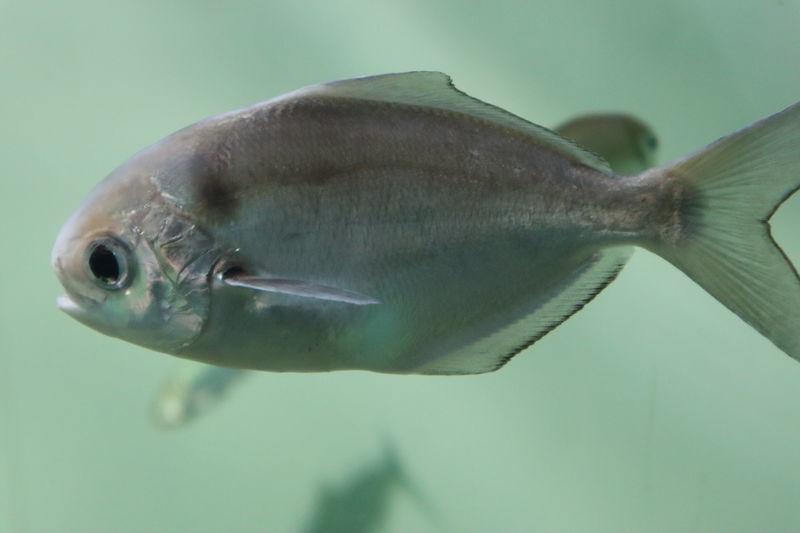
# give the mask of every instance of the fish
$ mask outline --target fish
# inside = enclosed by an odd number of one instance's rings
[[[166,428],[176,428],[187,424],[202,416],[219,404],[247,373],[243,370],[202,364],[186,360],[182,365],[171,374],[159,391],[153,406],[154,421],[158,426]]]
[[[629,175],[641,172],[654,166],[658,145],[658,140],[651,127],[638,118],[625,113],[599,113],[578,116],[558,126],[554,131],[560,135],[573,141],[581,147],[599,156],[606,161],[615,173],[621,175]]]
[[[236,388],[250,371],[204,364],[185,360],[168,378],[156,397],[153,410],[154,420],[157,425],[166,428],[176,428],[184,426],[205,415],[228,397],[231,390]],[[642,171],[653,165],[657,143],[655,135],[651,128],[637,118],[625,114],[608,113],[584,115],[576,117],[557,127],[553,130],[582,146],[603,157],[617,173],[626,168],[632,172]]]
[[[401,492],[409,496],[424,515],[431,523],[441,525],[442,518],[419,487],[409,478],[394,447],[386,444],[380,461],[367,463],[358,467],[339,485],[320,485],[313,507],[307,515],[308,519],[300,531],[304,533],[368,533],[382,530],[390,514],[394,496]]]
[[[615,174],[606,161],[554,132],[461,92],[444,73],[421,71],[340,80],[307,87],[259,104],[202,120],[138,152],[101,181],[60,229],[50,260],[65,292],[56,302],[69,315],[95,330],[158,351],[225,367],[294,372],[357,370],[404,374],[459,375],[496,371],[570,317],[613,281],[635,247],[645,248],[670,262],[792,358],[800,358],[800,280],[790,261],[771,237],[768,220],[781,203],[800,187],[800,104],[793,105],[671,163],[631,175]]]

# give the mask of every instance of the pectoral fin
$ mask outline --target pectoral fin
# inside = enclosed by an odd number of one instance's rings
[[[229,286],[247,288],[260,291],[292,295],[307,298],[345,303],[356,305],[364,305],[379,304],[379,300],[363,294],[356,292],[298,280],[261,277],[246,275],[242,273],[235,273],[222,276],[222,281]]]

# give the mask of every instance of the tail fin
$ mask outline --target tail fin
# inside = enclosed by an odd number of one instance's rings
[[[681,237],[674,243],[661,243],[651,248],[673,263],[715,297],[793,358],[800,360],[800,278],[791,263],[772,238],[768,221],[779,205],[800,187],[800,102],[780,112],[719,140],[700,151],[668,166],[654,171],[680,182],[684,193]]]

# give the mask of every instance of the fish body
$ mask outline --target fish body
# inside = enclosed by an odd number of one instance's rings
[[[657,143],[653,141],[655,136],[651,129],[638,119],[620,114],[593,114],[574,118],[555,129],[557,133],[569,138],[581,146],[603,157],[617,173],[626,168],[632,172],[641,172],[653,164]],[[235,388],[247,371],[243,370],[185,361],[169,377],[157,396],[154,406],[155,421],[161,426],[173,428],[183,426],[204,415],[227,397],[230,390]],[[320,518],[318,523],[326,524],[329,520]],[[393,464],[393,460],[386,463]]]
[[[456,90],[444,74],[421,72],[340,81],[306,88],[250,108],[207,119],[174,134],[137,154],[102,182],[61,230],[52,256],[66,293],[61,308],[100,331],[161,351],[222,366],[281,371],[367,370],[398,373],[459,374],[493,371],[577,311],[614,278],[635,245],[649,248],[673,262],[793,356],[799,351],[797,335],[788,333],[787,317],[757,309],[733,293],[754,266],[746,259],[731,272],[703,274],[714,261],[681,250],[720,236],[720,221],[703,209],[740,184],[718,169],[730,164],[730,149],[701,154],[669,166],[625,178],[613,173],[605,161],[560,136]],[[781,134],[797,137],[797,108],[789,108],[756,143],[756,134],[732,137],[742,152],[773,149],[761,145]],[[787,176],[774,187],[781,193],[765,199],[769,212],[799,184]],[[800,294],[793,268],[782,259],[784,287]],[[782,150],[772,166],[797,167],[797,158]],[[722,250],[722,257],[744,251],[744,247]]]

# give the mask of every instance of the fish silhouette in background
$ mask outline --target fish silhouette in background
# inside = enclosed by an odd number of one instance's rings
[[[654,167],[658,145],[657,137],[651,128],[638,118],[622,113],[599,113],[578,116],[558,126],[554,131],[560,135],[573,141],[581,147],[599,156],[607,162],[615,174],[622,175],[633,175]]]
[[[649,127],[636,118],[623,114],[591,114],[577,117],[556,128],[556,132],[574,141],[581,146],[603,157],[615,171],[622,174],[640,172],[653,165],[657,143],[655,135]],[[191,422],[209,412],[228,396],[230,390],[238,385],[249,371],[203,364],[185,360],[169,377],[157,396],[154,409],[155,419],[159,426],[178,427]]]
[[[441,525],[441,519],[421,490],[407,477],[395,448],[387,444],[379,461],[362,465],[340,484],[321,486],[307,522],[301,531],[305,533],[373,533],[381,530],[386,524],[394,499],[402,493],[408,495],[431,523]]]
[[[800,105],[796,104],[670,164],[629,176],[616,175],[605,160],[559,135],[459,91],[445,74],[416,72],[345,80],[308,87],[251,107],[203,120],[139,152],[100,183],[61,229],[51,259],[66,294],[58,299],[61,310],[96,330],[160,351],[221,366],[278,371],[321,371],[358,369],[392,373],[470,374],[494,371],[575,313],[613,280],[637,245],[671,262],[790,356],[800,358],[800,281],[793,267],[770,236],[768,218],[800,185]]]
[[[204,415],[219,404],[229,393],[230,389],[237,385],[247,372],[243,370],[207,365],[186,360],[170,375],[158,393],[153,406],[154,419],[158,426],[174,428],[185,425]]]

